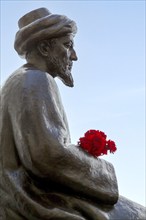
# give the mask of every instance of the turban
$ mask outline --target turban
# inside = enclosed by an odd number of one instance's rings
[[[17,52],[20,56],[25,57],[26,53],[32,44],[39,41],[45,39],[49,39],[64,36],[64,35],[72,33],[74,36],[77,31],[76,23],[67,17],[63,15],[53,14],[45,8],[39,8],[28,13],[22,17],[20,19],[18,22],[19,30],[16,34],[15,38],[14,47]]]

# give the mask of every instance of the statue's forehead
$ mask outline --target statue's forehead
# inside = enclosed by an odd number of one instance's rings
[[[74,41],[74,36],[71,34],[70,34],[63,36],[55,39],[59,40],[57,41],[61,43],[64,42],[69,42],[69,41],[73,43]]]

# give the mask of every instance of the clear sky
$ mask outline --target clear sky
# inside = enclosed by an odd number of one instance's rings
[[[100,157],[109,161],[114,165],[118,181],[119,189],[120,194],[145,206],[145,85],[144,81],[145,75],[145,1],[141,0],[113,1],[105,1],[1,1],[1,85],[12,72],[25,63],[25,60],[21,59],[14,50],[13,45],[15,34],[18,29],[17,23],[19,18],[30,11],[40,7],[47,7],[52,13],[63,14],[76,21],[78,28],[78,32],[75,38],[75,47],[78,57],[78,61],[74,63],[72,74],[74,75],[75,87],[71,88],[65,86],[58,80],[57,80],[65,109],[67,114],[72,139],[72,143],[76,144],[79,138],[89,129],[95,129],[103,131],[107,134],[108,138],[115,141],[118,149],[116,153],[108,156]]]

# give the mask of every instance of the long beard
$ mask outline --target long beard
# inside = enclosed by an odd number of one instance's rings
[[[74,81],[71,73],[72,63],[71,63],[67,65],[64,58],[64,60],[59,60],[61,59],[52,56],[50,60],[55,70],[55,74],[66,86],[73,87],[74,85]]]

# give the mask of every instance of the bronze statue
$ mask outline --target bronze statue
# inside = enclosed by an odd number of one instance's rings
[[[14,72],[8,79],[2,89],[1,94],[0,137],[0,194],[1,198],[0,209],[0,220],[90,220],[106,220],[145,219],[145,209],[144,207],[121,196],[119,196],[116,176],[113,165],[103,159],[95,158],[87,154],[79,147],[71,144],[70,135],[66,115],[61,100],[57,85],[54,78],[59,77],[66,86],[74,87],[73,79],[71,72],[73,61],[77,61],[77,57],[74,47],[73,39],[77,29],[75,22],[64,16],[50,13],[46,8],[39,8],[23,16],[19,21],[19,30],[16,35],[14,46],[19,55],[24,57],[27,61],[27,63]]]

